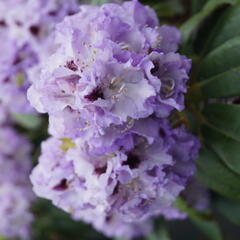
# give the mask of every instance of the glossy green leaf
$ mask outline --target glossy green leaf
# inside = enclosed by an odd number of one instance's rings
[[[217,130],[214,126],[204,126],[202,130],[203,134],[205,138],[205,143],[207,143],[215,152],[224,163],[233,171],[238,174],[240,179],[240,157],[239,159],[240,153],[240,142],[237,138],[233,138],[225,132],[221,132],[218,128]]]
[[[214,103],[216,104],[211,104],[204,109],[204,114],[209,126],[203,126],[203,134],[205,138],[205,142],[214,150],[225,164],[233,171],[240,174],[240,162],[239,158],[240,152],[240,106],[238,105],[223,104],[219,103]]]
[[[192,221],[201,231],[207,238],[207,239],[212,240],[223,240],[223,238],[219,227],[217,223],[213,221],[201,221],[196,219],[192,219]]]
[[[154,1],[150,1],[153,3],[149,5],[155,10],[157,14],[160,18],[163,17],[171,17],[175,15],[176,14],[182,14],[184,10],[181,2],[177,0],[169,0],[164,2]]]
[[[232,97],[240,95],[240,51],[235,50],[240,48],[240,37],[236,37],[226,42],[222,45],[214,50],[206,56],[203,60],[199,70],[199,74],[198,79],[203,82],[199,83],[202,93],[205,97],[213,98],[226,97]]]
[[[240,68],[235,68],[226,72],[213,77],[201,85],[201,90],[204,97],[211,98],[226,98],[230,97],[239,96],[240,94]]]
[[[189,40],[191,36],[198,28],[203,21],[205,19],[215,10],[220,7],[226,5],[233,4],[236,2],[233,0],[212,0],[207,3],[201,11],[196,14],[185,23],[182,26],[180,30],[181,30],[183,39],[183,42],[185,42]]]
[[[210,40],[209,43],[208,49],[213,49],[219,46],[230,39],[240,35],[240,30],[239,26],[240,18],[240,1],[235,1],[238,3],[234,5],[235,6],[229,8],[221,17],[213,30],[211,38],[211,42]]]
[[[240,179],[239,175],[229,169],[222,161],[216,153],[211,150],[207,149],[209,148],[204,147],[201,151],[200,155],[197,161],[198,171],[197,170],[197,175],[201,181],[207,185],[210,188],[222,195],[235,200],[240,201]]]
[[[169,17],[173,17],[184,12],[184,8],[182,2],[178,0],[169,0],[165,1],[165,0],[160,1],[150,0],[143,0],[139,2],[143,3],[141,4],[147,5],[154,9],[159,17],[160,17],[160,20],[162,20],[162,18]]]
[[[226,133],[229,137],[236,139],[240,142],[240,105],[236,104],[215,103],[214,103],[207,105],[204,109],[204,115],[207,121],[208,122],[216,128],[221,130],[221,131]]]
[[[235,202],[231,201],[230,200],[221,198],[221,199],[216,202],[216,205],[220,213],[224,216],[231,222],[237,225],[240,225],[240,204]]]
[[[12,117],[16,123],[25,128],[30,129],[34,129],[38,128],[41,124],[42,123],[41,118],[39,115],[27,114],[21,114],[16,113],[12,114]]]
[[[238,2],[235,0],[208,0],[204,7],[203,6],[203,10],[207,10],[217,7],[215,6],[219,6],[219,4],[232,4],[232,5]]]
[[[175,9],[172,8],[170,4],[166,2],[160,3],[158,3],[154,2],[154,3],[150,5],[156,12],[159,17],[169,17],[174,15],[175,13]]]
[[[199,72],[199,80],[205,80],[214,76],[225,73],[230,70],[235,68],[240,67],[240,51],[236,51],[236,49],[240,48],[240,36],[238,36],[227,41],[223,44],[209,53],[203,60],[200,67]]]

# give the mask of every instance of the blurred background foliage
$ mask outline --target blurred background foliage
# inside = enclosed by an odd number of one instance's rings
[[[179,27],[182,33],[182,43],[180,51],[192,59],[193,65],[189,87],[189,91],[186,97],[186,110],[177,116],[178,120],[188,124],[192,131],[201,138],[203,147],[197,163],[198,168],[197,177],[211,189],[211,207],[204,214],[191,209],[183,199],[177,199],[176,206],[182,211],[188,213],[189,217],[186,221],[173,221],[167,222],[162,219],[156,219],[155,231],[149,236],[141,240],[240,240],[240,234],[240,119],[240,24],[240,0],[140,0],[144,4],[149,5],[155,9],[159,17],[161,24],[170,24]],[[32,239],[37,240],[108,240],[104,236],[96,232],[92,227],[80,222],[73,221],[69,215],[56,208],[48,201],[38,199],[33,206],[32,210],[36,217],[33,227],[33,234]],[[40,149],[40,142],[47,138],[47,116],[37,118],[33,116],[13,115],[17,123],[17,128],[28,135],[35,146],[33,157],[36,164]],[[85,3],[97,5],[107,2],[111,0],[89,0]]]

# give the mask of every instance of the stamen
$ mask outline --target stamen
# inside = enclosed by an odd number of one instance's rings
[[[126,126],[122,131],[121,129],[120,133],[124,133],[130,129],[134,126],[135,120],[133,118],[129,118],[128,116],[127,125]]]
[[[123,42],[120,42],[119,45],[120,46],[122,50],[129,50],[129,45]]]
[[[69,149],[76,148],[76,144],[72,142],[72,139],[66,138],[61,138],[60,141],[62,141],[62,145],[60,147],[61,150],[65,152],[67,152]]]
[[[122,81],[121,78],[117,77],[116,77],[112,79],[110,83],[109,88],[112,90],[114,90],[121,81]]]
[[[174,79],[168,77],[166,78],[161,79],[162,85],[161,89],[160,94],[162,98],[167,98],[171,97],[174,93],[175,86],[175,82]]]

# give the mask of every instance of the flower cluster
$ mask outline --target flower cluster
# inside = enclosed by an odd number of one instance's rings
[[[181,111],[184,107],[184,93],[188,90],[186,85],[191,64],[190,60],[176,53],[180,39],[180,33],[175,27],[160,26],[153,10],[135,0],[121,4],[105,4],[101,6],[82,6],[78,14],[65,18],[56,28],[51,47],[52,55],[42,64],[40,78],[36,77],[28,92],[28,97],[31,103],[39,112],[48,113],[50,122],[49,131],[54,136],[42,144],[42,152],[38,165],[33,171],[31,177],[35,192],[39,196],[52,200],[55,205],[72,214],[75,219],[80,219],[92,224],[99,230],[110,236],[125,237],[129,238],[148,233],[151,229],[151,217],[161,215],[168,219],[184,218],[185,214],[178,211],[173,205],[176,199],[185,188],[195,171],[194,160],[198,153],[199,141],[189,133],[185,127],[172,128],[169,118],[174,111]]]
[[[93,223],[95,227],[110,236],[122,236],[129,237],[139,234],[138,230],[144,228],[128,225],[132,223],[146,225],[145,221],[151,216],[164,215],[167,219],[180,218],[185,216],[171,206],[176,198],[185,187],[186,183],[193,174],[195,170],[193,159],[196,155],[198,150],[198,141],[183,128],[171,130],[167,123],[152,119],[140,120],[138,124],[146,127],[143,131],[132,128],[123,139],[117,139],[118,151],[116,147],[115,152],[95,155],[89,152],[90,142],[84,142],[79,138],[74,141],[67,138],[56,139],[52,137],[43,144],[38,166],[33,171],[31,178],[35,191],[38,195],[52,200],[54,204],[72,214],[74,218]],[[124,145],[128,145],[128,150],[124,149]],[[150,230],[149,226],[146,230]]]
[[[19,48],[16,46],[16,42],[11,38],[7,32],[0,35],[0,43],[1,41],[0,50],[1,53],[0,58],[0,82],[1,86],[0,93],[0,103],[1,107],[7,116],[8,113],[29,113],[34,112],[30,105],[27,101],[26,94],[27,90],[31,83],[27,79],[27,74],[26,70],[37,63],[37,59],[36,55],[27,44]]]
[[[31,78],[30,76],[32,69],[36,68],[40,60],[51,49],[48,49],[48,42],[50,38],[50,34],[54,27],[54,24],[62,20],[64,16],[75,13],[78,10],[77,1],[73,0],[69,1],[59,0],[55,1],[47,0],[22,0],[18,1],[14,0],[8,1],[0,1],[0,53],[0,82],[1,86],[0,93],[0,111],[5,113],[5,120],[9,113],[19,113],[23,114],[35,112],[29,104],[26,97],[27,90],[30,85]]]
[[[12,129],[8,127],[1,127],[0,132],[0,167],[1,171],[0,178],[0,202],[1,200],[0,211],[1,218],[0,225],[0,236],[11,238],[20,237],[23,239],[28,239],[30,232],[30,228],[33,217],[30,211],[30,204],[33,199],[33,195],[28,177],[31,168],[30,155],[30,145],[24,137],[20,136]]]
[[[54,24],[62,20],[66,15],[70,15],[78,11],[78,6],[76,0],[10,0],[8,1],[0,1],[0,101],[0,199],[1,203],[0,210],[1,219],[0,224],[0,236],[12,238],[19,237],[23,239],[28,239],[30,227],[33,217],[29,210],[31,202],[33,199],[29,178],[29,174],[31,170],[30,150],[30,145],[25,138],[20,136],[10,127],[11,123],[11,114],[24,114],[35,113],[35,110],[32,108],[27,100],[26,94],[31,82],[31,71],[36,72],[38,69],[38,64],[49,51],[48,44]]]
[[[143,6],[136,1],[126,2],[122,5],[114,4],[106,4],[100,7],[84,6],[80,7],[80,13],[66,19],[55,28],[57,28],[52,49],[56,49],[49,59],[43,63],[43,69],[40,79],[36,76],[34,83],[28,94],[32,105],[40,112],[48,112],[50,116],[50,130],[53,135],[76,137],[90,134],[94,135],[100,132],[105,128],[113,124],[124,124],[130,119],[145,118],[155,113],[158,117],[167,117],[173,109],[182,110],[184,106],[184,97],[191,61],[175,52],[180,40],[180,33],[175,27],[159,26],[157,18],[152,9]]]

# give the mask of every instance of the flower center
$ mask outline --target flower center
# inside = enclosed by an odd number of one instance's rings
[[[75,64],[73,60],[69,61],[68,61],[65,66],[66,67],[73,71],[77,71],[78,70],[78,66]]]
[[[124,165],[128,165],[130,169],[133,169],[138,167],[140,163],[140,159],[139,156],[135,155],[137,154],[129,153],[128,156],[127,160],[122,164]]]
[[[166,99],[167,98],[171,97],[173,95],[175,87],[175,83],[174,79],[167,77],[166,78],[162,78],[161,81],[162,84],[160,92],[161,97]]]
[[[99,87],[97,87],[93,89],[92,92],[85,96],[84,98],[92,102],[95,101],[100,98],[103,99],[104,99],[104,95],[101,88]]]
[[[60,183],[57,185],[53,187],[53,190],[59,191],[63,191],[67,189],[68,187],[67,179],[62,179]]]
[[[30,31],[32,35],[37,36],[39,35],[40,31],[40,27],[36,25],[33,25],[29,27],[29,31]]]

